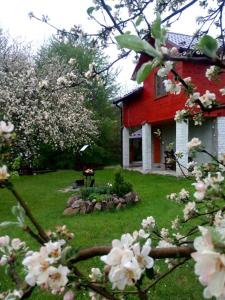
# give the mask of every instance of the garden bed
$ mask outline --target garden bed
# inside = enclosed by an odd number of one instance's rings
[[[74,196],[70,198],[67,202],[68,207],[64,210],[63,214],[66,215],[82,214],[86,214],[97,211],[105,211],[114,209],[118,210],[122,208],[124,208],[128,205],[131,205],[136,203],[139,201],[139,197],[137,193],[133,192],[130,192],[123,196],[125,197],[120,197],[114,194],[112,195],[108,195],[104,200],[104,197],[102,201],[97,201],[96,199],[90,200],[84,200],[82,199],[78,196]]]

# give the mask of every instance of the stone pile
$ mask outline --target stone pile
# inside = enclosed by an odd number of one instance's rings
[[[139,201],[139,197],[137,193],[133,192],[128,192],[123,198],[116,195],[111,195],[111,197],[107,197],[106,200],[101,201],[91,200],[93,201],[85,200],[82,199],[78,196],[71,196],[67,202],[67,208],[64,210],[63,215],[64,215],[87,214],[96,211],[105,211],[109,210],[114,209],[118,210],[127,206],[128,205],[134,204],[138,202]]]

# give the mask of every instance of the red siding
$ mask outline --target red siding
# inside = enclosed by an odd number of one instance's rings
[[[173,95],[169,94],[165,96],[155,99],[154,77],[156,72],[154,70],[144,82],[144,90],[141,96],[134,100],[124,103],[123,108],[123,121],[125,127],[132,127],[141,125],[145,123],[157,124],[168,120],[173,120],[176,111],[183,108],[187,98],[182,92],[180,95]],[[198,91],[202,93],[207,89],[212,92],[216,92],[218,99],[221,103],[225,103],[225,96],[222,97],[218,92],[219,89],[225,86],[225,74],[222,74],[220,81],[216,83],[208,80],[205,76],[205,71],[207,66],[203,64],[196,64],[187,62],[185,63],[180,62],[176,64],[176,69],[182,77],[192,77],[192,81],[197,87]],[[225,110],[221,110],[223,111],[214,112],[209,115],[212,116],[225,115]],[[172,73],[168,78],[173,78]]]

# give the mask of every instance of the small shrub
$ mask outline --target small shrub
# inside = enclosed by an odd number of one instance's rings
[[[112,189],[113,191],[117,196],[122,197],[126,194],[132,191],[133,189],[132,184],[128,182],[125,181],[121,170],[118,170],[115,174],[115,176],[113,185]]]
[[[106,200],[110,197],[108,196],[110,195],[104,194],[93,193],[89,195],[88,200],[92,201],[95,200],[98,202],[100,202],[104,200]]]
[[[80,190],[80,195],[83,200],[88,200],[88,197],[93,193],[95,193],[95,188],[93,187],[86,187],[85,189],[85,187]]]
[[[110,186],[104,185],[106,186],[92,187],[85,187],[80,190],[80,195],[83,200],[91,200],[96,199],[98,201],[96,198],[100,198],[97,196],[101,196],[103,195],[105,200],[106,197],[107,199],[107,195],[112,194],[112,188]],[[103,197],[99,197],[102,198],[104,198]]]

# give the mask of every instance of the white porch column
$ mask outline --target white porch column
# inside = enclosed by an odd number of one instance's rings
[[[129,140],[129,129],[125,127],[123,127],[122,139],[124,140],[122,140],[123,144],[122,146],[123,150],[122,148],[123,162],[123,168],[128,168],[130,164],[130,157]]]
[[[151,125],[147,124],[143,124],[145,125],[142,125],[142,168],[144,172],[147,172],[151,170],[152,166],[152,146],[151,129]]]
[[[179,159],[179,163],[184,166],[186,167],[188,163],[188,150],[187,146],[188,140],[188,123],[184,122],[176,122],[176,152],[181,152],[183,153],[183,157]],[[176,165],[176,174],[178,175],[182,175],[182,172],[180,168],[178,162]],[[186,169],[183,168],[183,171],[186,172]]]
[[[217,117],[217,155],[219,156],[221,154],[225,154],[225,117]]]

